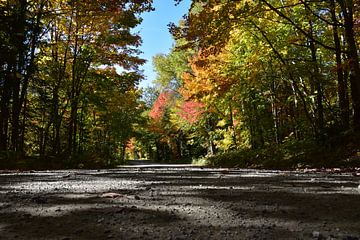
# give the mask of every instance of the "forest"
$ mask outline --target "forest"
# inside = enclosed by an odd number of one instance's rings
[[[139,67],[145,62],[139,56],[142,37],[133,29],[141,23],[141,13],[153,11],[152,0],[55,0],[0,0],[0,168],[95,168],[116,166],[128,159],[149,159],[160,162],[191,162],[195,164],[211,166],[289,169],[311,167],[354,167],[360,165],[360,0],[235,0],[193,0],[188,12],[179,23],[168,23],[175,43],[169,54],[160,54],[154,57],[153,62],[157,76],[152,87],[141,89],[138,84],[144,77]],[[175,5],[182,0],[174,0]]]

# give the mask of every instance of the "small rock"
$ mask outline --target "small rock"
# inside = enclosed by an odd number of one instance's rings
[[[321,233],[318,231],[313,231],[312,233],[312,237],[317,239],[321,239]]]
[[[135,195],[134,198],[136,200],[140,200],[140,197],[137,195]]]

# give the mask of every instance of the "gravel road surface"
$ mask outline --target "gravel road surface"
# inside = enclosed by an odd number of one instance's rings
[[[357,173],[335,172],[243,170],[244,169],[219,169],[169,165],[142,165],[106,170],[68,170],[58,171],[0,172],[0,239],[34,240],[43,239],[71,240],[104,239],[165,239],[169,240],[204,239],[339,239],[353,240],[360,238],[360,178]]]

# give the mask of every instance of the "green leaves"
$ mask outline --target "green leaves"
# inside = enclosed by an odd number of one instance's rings
[[[0,129],[0,151],[8,149],[8,139],[14,139],[14,150],[42,156],[66,153],[70,159],[84,151],[97,151],[109,156],[109,151],[126,142],[134,133],[133,124],[138,123],[142,110],[139,100],[140,94],[136,87],[142,77],[137,67],[145,61],[138,57],[141,38],[131,30],[141,22],[140,13],[152,10],[152,0],[143,0],[55,1],[41,0],[37,1],[0,1],[1,12],[6,14],[0,14],[1,21],[0,32],[1,43],[0,49],[4,58],[0,58],[0,82],[7,84],[0,84]],[[3,78],[5,69],[13,69],[17,74],[21,74],[19,80],[15,81],[7,77]],[[12,43],[18,43],[17,47]]]
[[[188,65],[192,68],[182,72],[179,91],[184,99],[203,103],[207,111],[219,119],[219,123],[231,121],[230,128],[224,130],[222,124],[212,125],[203,114],[203,127],[207,126],[214,144],[222,151],[226,151],[234,145],[227,145],[230,135],[234,144],[240,146],[248,145],[255,148],[274,143],[279,144],[290,135],[302,138],[320,138],[326,128],[331,128],[340,122],[346,122],[346,97],[349,93],[341,77],[351,72],[341,66],[348,61],[339,53],[351,46],[351,42],[339,44],[335,49],[334,36],[345,38],[351,31],[346,32],[345,19],[335,17],[342,15],[341,5],[342,1],[338,1],[333,8],[329,2],[299,1],[288,0],[284,1],[223,1],[219,0],[209,1],[194,0],[190,11],[178,26],[171,24],[170,30],[176,39],[183,42],[177,47],[178,52],[192,50],[193,54],[188,59]],[[175,78],[169,58],[158,58],[164,79]],[[340,106],[343,115],[340,120],[332,111]],[[353,6],[345,7],[348,14]],[[353,74],[359,61],[355,60]],[[336,76],[333,66],[339,68]],[[352,87],[353,91],[357,91],[356,83]],[[356,113],[356,100],[355,96],[354,109]],[[338,31],[334,31],[334,26],[339,27]],[[334,9],[338,15],[330,13]],[[200,127],[196,130],[200,136]],[[358,52],[352,48],[351,53]],[[335,60],[335,52],[339,56]]]

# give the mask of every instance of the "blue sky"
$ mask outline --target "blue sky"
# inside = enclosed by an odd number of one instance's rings
[[[140,87],[145,87],[150,85],[155,78],[156,74],[153,70],[152,57],[160,53],[168,53],[174,42],[168,30],[168,26],[167,25],[171,22],[178,23],[182,16],[186,14],[190,6],[191,2],[190,0],[184,0],[177,6],[175,6],[175,0],[153,0],[155,11],[154,11],[140,15],[143,19],[142,24],[135,30],[139,31],[143,41],[143,43],[140,49],[144,53],[139,56],[147,60],[147,63],[140,68],[144,71],[145,80],[140,83]]]

